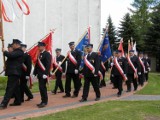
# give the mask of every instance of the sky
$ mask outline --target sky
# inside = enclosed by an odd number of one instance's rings
[[[116,28],[119,26],[120,22],[125,14],[125,13],[129,12],[128,8],[132,7],[129,5],[134,1],[132,0],[101,0],[101,28],[105,27],[108,16],[110,15],[114,24]]]

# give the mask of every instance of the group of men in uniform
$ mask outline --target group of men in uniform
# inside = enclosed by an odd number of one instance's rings
[[[111,82],[112,82],[114,87],[112,88],[118,88],[118,92],[117,95],[118,97],[121,96],[123,90],[122,85],[123,87],[123,80],[126,81],[127,89],[126,93],[127,92],[131,92],[132,89],[131,84],[132,83],[133,83],[134,91],[136,91],[138,87],[138,85],[143,86],[145,81],[149,80],[148,79],[148,74],[150,70],[151,62],[151,60],[149,59],[147,54],[144,55],[141,51],[138,56],[134,54],[134,50],[130,50],[129,53],[129,55],[126,55],[124,58],[122,55],[122,51],[120,50],[116,50],[118,51],[114,52],[114,55],[111,62]]]
[[[41,102],[36,105],[40,108],[45,107],[48,103],[48,98],[47,89],[46,85],[48,81],[48,77],[55,71],[56,80],[55,87],[52,93],[57,94],[58,87],[60,89],[60,93],[66,92],[63,98],[67,98],[69,97],[73,98],[78,97],[80,89],[82,85],[80,77],[79,78],[80,74],[83,74],[84,78],[83,94],[80,102],[84,102],[87,101],[90,86],[90,82],[92,85],[96,96],[95,101],[99,101],[101,96],[100,89],[101,87],[106,86],[105,80],[105,73],[108,69],[108,65],[112,66],[111,67],[111,79],[114,87],[118,89],[118,94],[117,92],[118,97],[121,96],[123,89],[122,84],[123,86],[123,80],[125,80],[127,85],[127,92],[131,92],[131,84],[133,81],[134,90],[137,90],[138,83],[143,86],[144,80],[148,80],[148,73],[150,70],[150,60],[143,57],[143,54],[140,54],[139,57],[135,56],[133,50],[129,52],[129,56],[125,58],[121,56],[121,51],[116,51],[113,58],[112,62],[104,62],[106,63],[101,62],[100,55],[99,53],[93,51],[93,44],[89,44],[85,46],[86,53],[83,57],[80,51],[75,48],[75,43],[70,41],[69,46],[70,50],[68,52],[66,57],[61,54],[61,49],[59,48],[55,49],[56,55],[52,62],[52,57],[50,53],[45,50],[46,43],[42,42],[38,42],[38,54],[36,63],[34,68],[33,75],[37,76],[39,83],[39,87],[41,98]],[[21,41],[14,39],[12,44],[8,45],[8,51],[3,48],[2,51],[7,58],[5,69],[6,75],[8,78],[6,92],[2,101],[0,105],[0,109],[6,108],[11,98],[15,98],[14,103],[10,104],[12,106],[17,106],[24,102],[24,92],[28,97],[26,101],[33,99],[33,96],[27,84],[28,80],[29,82],[32,66],[31,58],[26,51],[27,45],[21,43]],[[65,88],[63,88],[62,79],[62,75],[66,75]],[[71,94],[71,82],[73,79],[74,89],[72,96]],[[79,70],[82,60],[84,61],[83,69],[81,71]],[[51,66],[53,67],[53,71],[50,74]]]

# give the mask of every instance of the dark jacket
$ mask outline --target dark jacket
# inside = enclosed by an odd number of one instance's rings
[[[98,72],[100,68],[100,59],[97,53],[93,52],[92,51],[91,55],[89,55],[87,56],[87,60],[94,66],[95,70],[95,74],[93,74],[91,70],[85,65],[87,64],[84,64],[84,68],[83,71],[84,77],[94,77],[94,75],[98,75]]]
[[[122,69],[125,75],[126,73],[127,75],[127,62],[126,58],[122,57],[118,58],[117,59],[117,60]],[[121,75],[117,68],[116,67],[114,63],[112,69],[112,74],[116,76]]]
[[[42,53],[41,52],[39,56],[38,56],[41,62],[45,68],[45,71],[42,70],[38,64],[38,59],[35,66],[34,73],[32,74],[37,75],[41,77],[44,75],[49,75],[50,74],[51,62],[51,56],[49,52],[45,51]]]
[[[57,56],[56,55],[56,59],[58,65],[60,61],[61,62],[64,60],[65,56],[61,55],[59,57]],[[64,61],[61,66],[62,68],[63,74],[65,72],[66,64],[66,62]],[[57,67],[53,64],[53,73],[55,71]],[[61,73],[60,69],[59,71],[58,69],[56,73]]]
[[[7,58],[6,65],[6,75],[9,76],[16,75],[17,76],[21,76],[22,70],[23,57],[24,53],[21,49],[22,48],[18,48],[14,50],[12,51],[14,52],[10,52],[6,51],[4,52],[4,56],[8,57]]]
[[[137,69],[137,72],[141,72],[141,66],[137,56],[134,56],[130,58],[131,62],[133,63],[134,67]],[[134,71],[131,66],[129,65],[129,63],[128,63],[128,74],[134,74]],[[128,62],[128,61],[127,61]]]
[[[27,71],[26,72],[22,66],[22,76],[30,76],[31,71],[32,67],[32,63],[30,55],[27,53],[25,53],[23,57],[23,64],[27,67]]]
[[[75,73],[75,69],[79,70],[79,69],[81,62],[81,52],[77,50],[73,50],[75,51],[71,51],[71,53],[76,60],[77,61],[77,65],[74,65],[68,57],[67,59],[67,73]]]
[[[147,66],[146,71],[149,71],[149,69],[151,66],[151,59],[147,58],[146,59],[145,57]]]

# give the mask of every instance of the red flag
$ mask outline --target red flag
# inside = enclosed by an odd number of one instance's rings
[[[42,43],[43,41],[46,45],[46,51],[48,51],[52,56],[52,33],[53,32],[49,33],[46,37],[41,40]],[[28,51],[29,56],[30,54],[33,63],[35,66],[35,62],[36,63],[39,52],[38,50],[38,46],[37,45],[35,46],[29,50]]]
[[[121,56],[124,57],[126,55],[124,55],[123,42],[123,37],[120,41],[120,43],[118,49],[119,50],[123,51],[121,52]]]

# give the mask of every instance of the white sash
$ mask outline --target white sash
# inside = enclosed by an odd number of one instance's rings
[[[44,66],[40,60],[38,56],[38,64],[42,71],[45,71],[46,70]]]
[[[68,56],[71,62],[76,66],[77,65],[77,61],[73,56],[69,50],[68,55]]]
[[[143,62],[139,56],[139,59],[140,63],[143,68],[144,74],[145,72],[145,67]]]
[[[58,66],[58,68],[58,70],[62,72],[63,72],[62,67],[60,65],[59,67],[57,61],[56,62],[56,57],[54,57],[53,59],[53,63],[57,69]]]
[[[127,56],[127,59],[129,64],[133,70],[134,72],[134,78],[138,78],[137,71],[137,70],[134,66],[129,56]]]
[[[23,62],[22,67],[25,72],[27,71],[27,67]]]
[[[94,66],[87,60],[87,54],[84,58],[84,62],[87,67],[92,71],[95,70]],[[103,76],[101,72],[99,71],[98,70],[98,74],[101,80],[102,78],[103,80]]]
[[[116,67],[122,76],[125,81],[127,80],[127,78],[124,74],[124,72],[120,65],[119,64],[117,60],[117,57],[114,58],[114,63]]]
[[[103,62],[101,62],[101,65],[104,71],[105,70],[106,72],[106,69]]]

